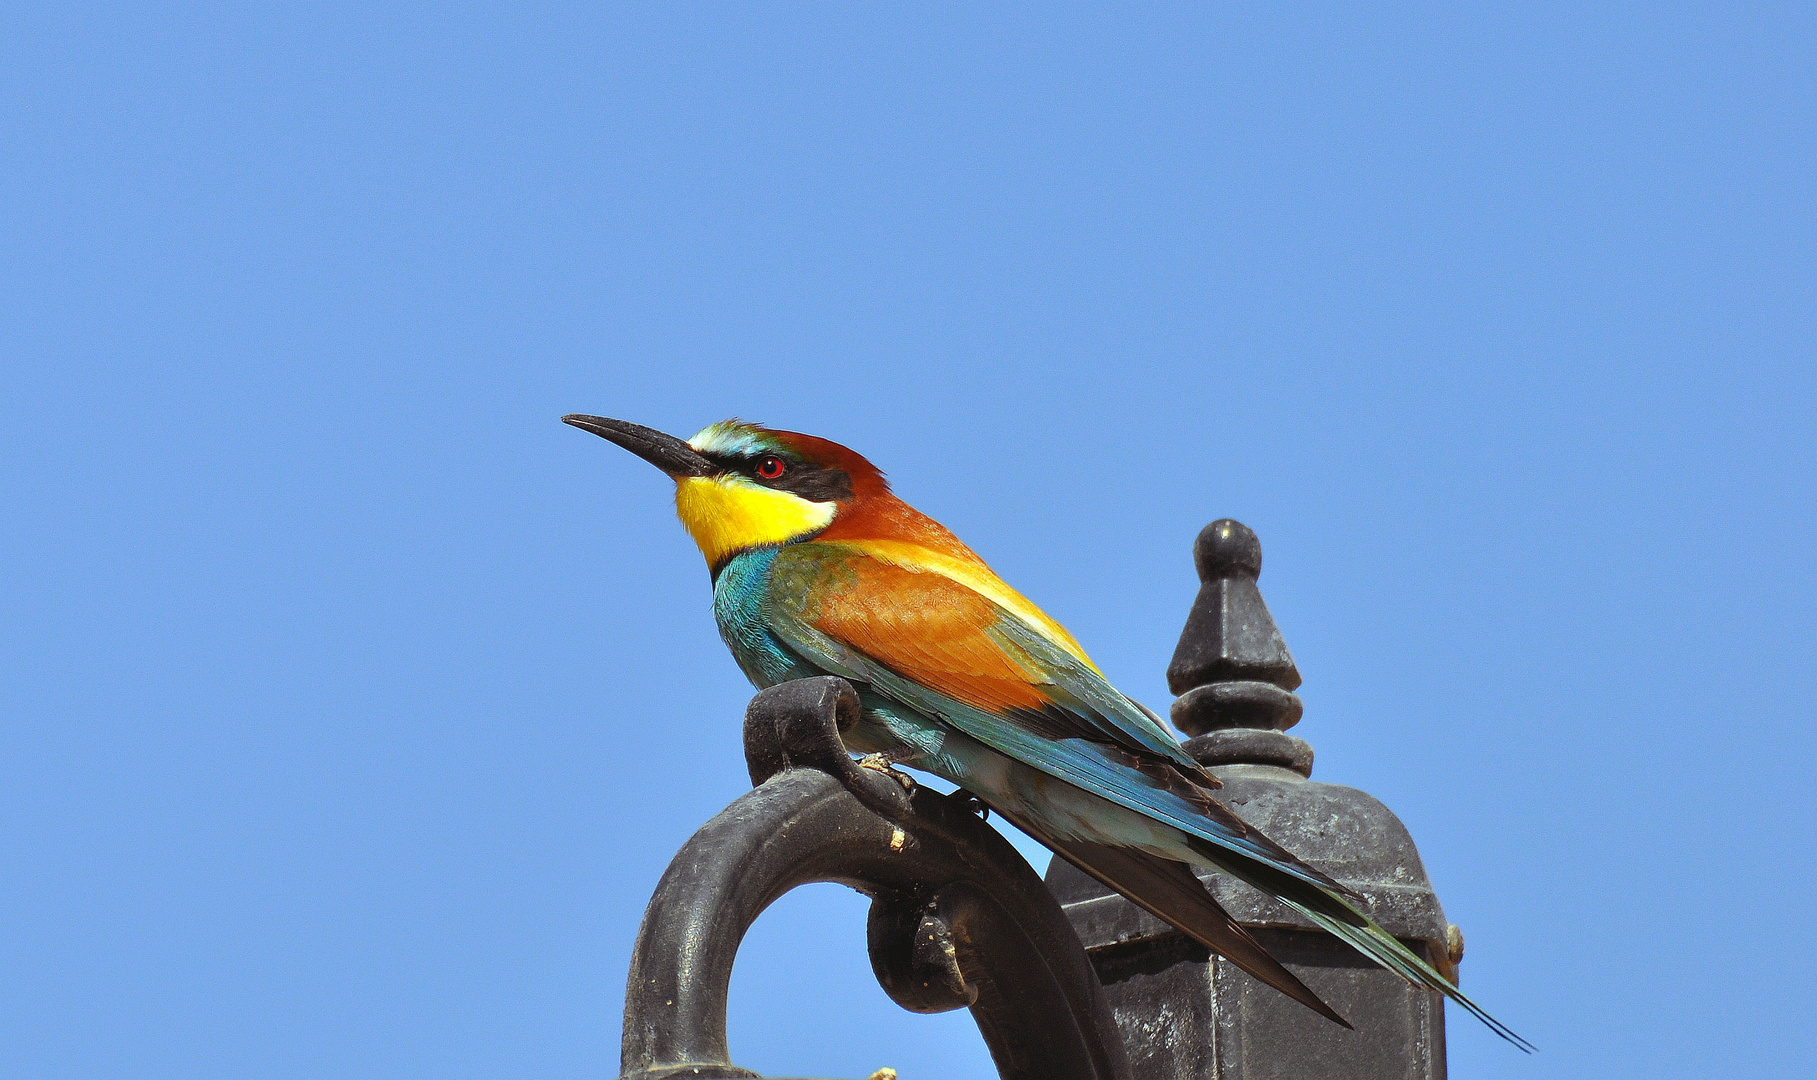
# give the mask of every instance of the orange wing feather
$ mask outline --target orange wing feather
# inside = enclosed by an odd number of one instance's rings
[[[983,712],[1008,719],[1025,730],[1052,739],[1083,739],[1100,745],[1098,752],[1212,813],[1217,811],[1207,792],[1221,784],[1188,757],[1166,755],[1101,714],[1068,701],[1054,677],[1006,636],[989,632],[1008,616],[992,599],[945,575],[870,556],[861,544],[810,541],[788,546],[780,557],[773,599],[795,609],[792,613],[820,633],[915,684]]]
[[[985,632],[1000,617],[994,603],[959,583],[935,573],[917,572],[867,557],[843,557],[836,572],[821,580],[809,619],[816,628],[902,676],[963,703],[995,713],[1016,709],[1038,710],[1050,702],[1030,668]]]

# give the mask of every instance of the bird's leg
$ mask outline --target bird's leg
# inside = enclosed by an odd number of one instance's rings
[[[975,795],[961,788],[954,793],[963,808],[975,814],[982,820],[988,821],[990,814],[990,807]]]
[[[908,775],[894,768],[898,764],[910,761],[919,756],[919,751],[908,747],[901,747],[893,750],[866,754],[857,761],[860,767],[881,771],[899,783],[907,793],[913,794],[917,788],[915,781]]]

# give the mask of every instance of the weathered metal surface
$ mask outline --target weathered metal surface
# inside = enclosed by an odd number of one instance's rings
[[[724,1015],[732,965],[743,934],[766,906],[795,886],[823,880],[845,884],[873,898],[867,934],[874,971],[891,999],[913,1011],[934,1012],[969,1006],[1002,1077],[1018,1080],[1129,1080],[1128,1064],[1095,973],[1059,905],[1012,846],[973,813],[967,800],[919,788],[912,793],[888,775],[854,765],[837,734],[856,717],[857,695],[843,680],[819,677],[770,688],[753,699],[746,720],[746,754],[755,787],[690,838],[664,875],[642,921],[628,979],[621,1068],[624,1080],[756,1077],[730,1062]],[[806,940],[804,958],[825,944]]]
[[[1347,1032],[1254,979],[1057,858],[1047,879],[1086,947],[1105,987],[1137,1080],[1335,1080],[1442,1079],[1445,1073],[1443,1000],[1374,965],[1285,906],[1232,879],[1206,874],[1205,881],[1218,900],[1293,972],[1357,1027]],[[1226,519],[1205,528],[1194,549],[1202,586],[1169,672],[1176,726],[1197,734],[1185,746],[1223,781],[1220,799],[1283,846],[1361,893],[1374,919],[1442,968],[1448,967],[1446,922],[1407,829],[1378,800],[1352,788],[1311,781],[1311,745],[1282,732],[1301,716],[1298,672],[1255,583],[1261,561],[1260,544],[1248,528]]]

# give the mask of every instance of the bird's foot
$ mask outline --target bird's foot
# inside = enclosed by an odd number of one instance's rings
[[[962,789],[954,794],[963,809],[975,814],[982,820],[988,820],[990,815],[990,807],[975,795]]]
[[[917,755],[911,751],[894,751],[866,754],[857,761],[860,767],[882,772],[901,785],[907,794],[913,795],[917,789],[917,783],[908,775],[895,768],[897,764],[911,759]]]

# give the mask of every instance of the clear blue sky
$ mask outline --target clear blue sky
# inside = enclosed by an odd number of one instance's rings
[[[0,621],[0,1076],[26,1078],[595,1078],[615,1074],[622,982],[638,914],[673,849],[746,785],[737,727],[749,691],[714,634],[707,576],[650,467],[555,420],[569,410],[621,416],[684,434],[733,414],[856,446],[1078,636],[1125,691],[1164,709],[1163,671],[1193,592],[1189,542],[1207,520],[1237,516],[1264,539],[1264,591],[1300,664],[1318,778],[1367,788],[1408,822],[1450,918],[1468,933],[1464,986],[1542,1049],[1526,1059],[1454,1011],[1451,1064],[1457,1077],[1796,1077],[1817,1057],[1812,780],[1817,261],[1813,16],[1809,4],[995,6],[213,5],[13,5],[0,49],[1,348]],[[969,1017],[903,1014],[876,989],[863,954],[863,901],[831,885],[789,896],[754,931],[734,986],[734,1054],[768,1073],[964,1080],[990,1074]]]

